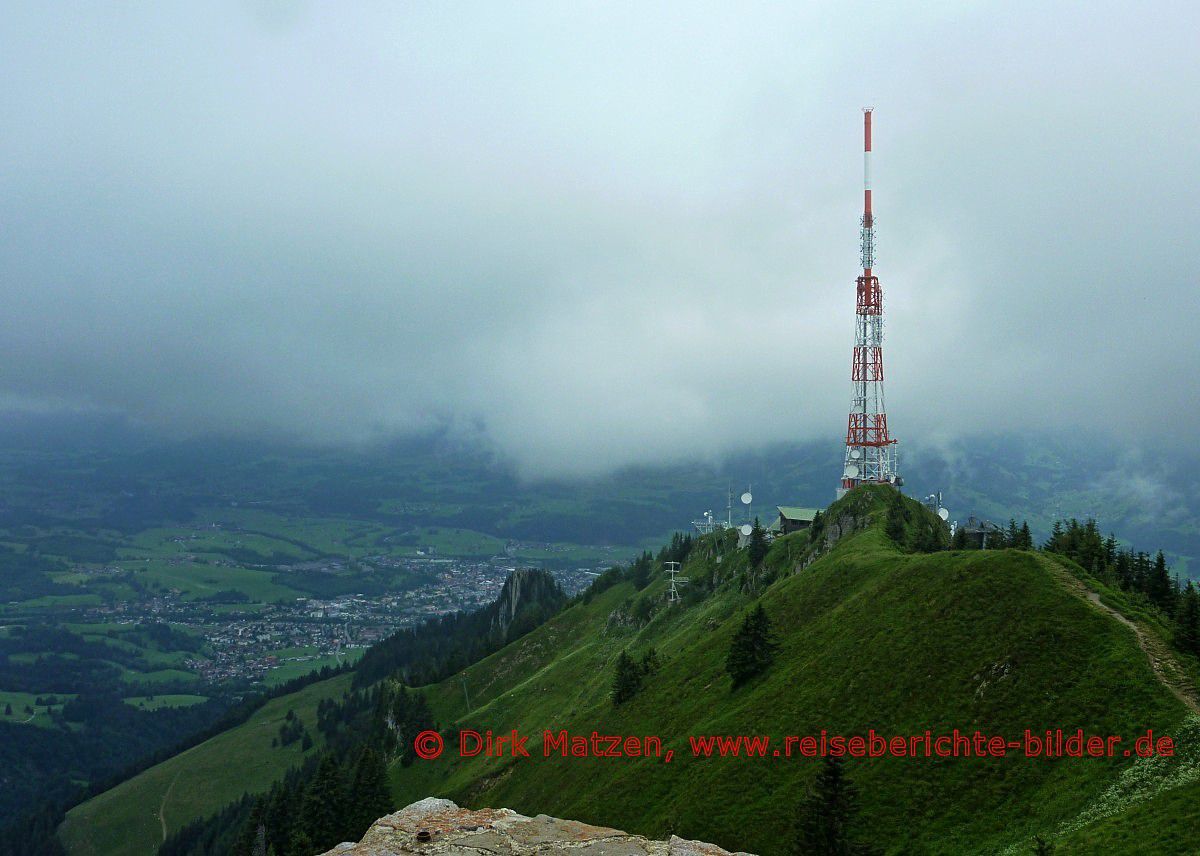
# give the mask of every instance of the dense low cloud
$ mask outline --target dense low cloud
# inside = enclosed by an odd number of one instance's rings
[[[341,443],[448,424],[494,444],[534,476],[592,472],[630,462],[713,454],[761,442],[837,434],[845,423],[861,179],[861,105],[875,105],[879,266],[888,304],[888,393],[892,424],[904,441],[932,441],[971,430],[1093,426],[1120,434],[1162,434],[1194,412],[1200,348],[1187,326],[1200,308],[1192,258],[1200,221],[1194,190],[1200,121],[1188,106],[1200,81],[1191,44],[1200,16],[1190,4],[828,4],[825,8],[735,4],[258,4],[27,7],[7,13],[0,39],[4,133],[0,138],[0,406],[111,410],[175,431],[264,433]]]

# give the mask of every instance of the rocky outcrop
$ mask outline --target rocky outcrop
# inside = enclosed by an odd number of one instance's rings
[[[574,856],[751,856],[743,853],[734,854],[714,845],[672,837],[665,841],[653,841],[617,830],[541,815],[530,818],[506,808],[470,810],[444,799],[427,798],[378,820],[359,843],[342,843],[322,856],[401,856],[407,854],[458,856],[530,856],[546,854],[570,854]]]
[[[530,618],[529,612],[539,612],[538,618],[544,618],[557,612],[566,601],[566,595],[549,572],[537,569],[517,569],[508,576],[498,598],[492,606],[491,633],[501,641],[512,638],[514,625],[539,623],[535,621],[520,622],[521,617]],[[521,628],[521,633],[533,628],[526,626]]]

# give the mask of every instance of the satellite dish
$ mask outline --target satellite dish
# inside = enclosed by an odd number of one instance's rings
[[[950,515],[948,509],[941,507],[937,509],[937,514],[942,521],[948,521]]]
[[[742,494],[740,499],[743,504],[749,505],[752,501],[752,495],[750,491],[747,491]]]
[[[739,529],[740,533],[745,536],[749,536],[752,532],[752,526],[749,524],[742,524]]]
[[[844,475],[848,478],[857,478],[860,473],[859,466],[852,464],[846,466]]]
[[[850,457],[853,459],[859,459],[862,454],[860,449],[855,448],[850,451]]]

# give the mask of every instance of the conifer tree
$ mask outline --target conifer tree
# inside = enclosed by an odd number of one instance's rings
[[[642,554],[633,564],[631,570],[633,583],[636,589],[642,590],[650,583],[653,560],[651,554],[647,551]]]
[[[897,491],[888,506],[885,528],[885,533],[898,547],[903,547],[905,543],[905,517],[902,498]]]
[[[309,856],[314,853],[322,852],[322,849],[314,846],[313,840],[304,829],[298,828],[293,831],[289,840],[287,850],[288,856]]]
[[[762,673],[770,666],[779,647],[773,636],[771,622],[760,602],[746,617],[741,626],[732,639],[726,662],[726,670],[730,675],[735,689],[753,677]]]
[[[314,852],[322,852],[347,839],[346,806],[346,788],[342,770],[332,754],[326,753],[321,759],[316,771],[305,792],[303,803],[303,814],[305,830],[314,847]]]
[[[1189,580],[1182,593],[1177,611],[1174,643],[1182,651],[1200,656],[1200,594],[1193,583]]]
[[[1173,588],[1163,553],[1160,549],[1157,554],[1148,580],[1146,592],[1151,601],[1168,613],[1173,612]]]
[[[846,856],[871,853],[874,849],[857,841],[854,832],[854,823],[858,810],[858,790],[845,774],[843,760],[839,757],[827,756],[814,782],[800,806],[792,852],[798,856]]]
[[[1034,546],[1032,535],[1027,521],[1023,521],[1019,534],[1019,543],[1016,545],[1021,549],[1032,550]]]
[[[757,568],[761,565],[768,552],[768,545],[766,539],[765,531],[761,526],[759,520],[756,516],[749,538],[748,547],[748,556],[751,567]]]
[[[1037,856],[1052,856],[1055,849],[1054,845],[1039,835],[1034,835],[1031,845],[1032,852]]]
[[[617,660],[611,694],[611,698],[615,707],[634,697],[642,687],[643,669],[626,651],[622,651]]]
[[[1063,548],[1064,534],[1062,521],[1056,520],[1053,525],[1051,535],[1043,547],[1044,551],[1058,553],[1064,552]]]
[[[355,766],[349,801],[352,820],[349,839],[355,840],[363,835],[377,819],[392,811],[393,803],[386,765],[381,756],[370,747],[366,747],[361,752]]]

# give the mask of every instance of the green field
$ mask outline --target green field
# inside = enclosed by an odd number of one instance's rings
[[[298,742],[283,748],[270,746],[289,709],[294,709],[320,746],[322,737],[315,727],[317,701],[323,698],[337,698],[349,685],[348,674],[308,686],[294,695],[272,700],[241,725],[167,760],[70,811],[60,829],[60,838],[72,854],[153,854],[163,839],[165,831],[174,830],[187,821],[210,813],[247,792],[253,793],[267,789],[272,781],[304,758]]]
[[[39,694],[7,691],[0,690],[0,721],[42,727],[54,727],[55,723],[49,715],[51,711],[60,711],[64,702],[75,697],[71,694],[53,694],[60,701],[55,705],[41,705],[35,704]],[[5,716],[4,712],[10,704],[13,711],[13,716]],[[44,698],[52,694],[40,694]],[[28,709],[32,709],[32,714]]]
[[[348,662],[354,662],[361,658],[363,652],[360,648],[346,652],[342,656],[329,655],[313,656],[309,659],[304,659],[284,662],[279,666],[269,671],[263,680],[266,685],[273,687],[327,666],[334,668]]]
[[[147,562],[123,563],[125,567],[135,570],[142,579],[165,590],[175,589],[180,591],[185,601],[210,596],[220,591],[233,590],[243,592],[253,601],[261,603],[295,599],[300,593],[294,589],[272,582],[273,571],[185,562],[174,564],[161,560],[155,559]]]

